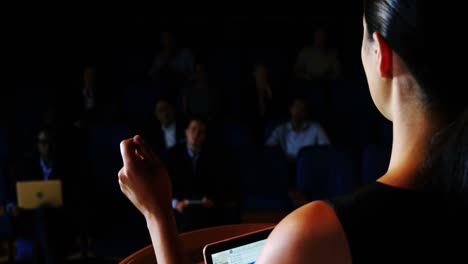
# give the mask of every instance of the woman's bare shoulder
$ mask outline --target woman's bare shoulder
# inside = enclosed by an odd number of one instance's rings
[[[332,207],[327,203],[323,201],[314,201],[299,208],[287,216],[275,227],[267,241],[256,263],[351,263],[351,257],[345,234],[337,217]]]

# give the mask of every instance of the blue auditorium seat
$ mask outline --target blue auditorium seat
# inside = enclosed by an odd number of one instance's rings
[[[349,150],[345,148],[332,145],[327,145],[323,146],[308,146],[300,150],[297,160],[297,173],[296,182],[298,189],[304,193],[309,200],[323,199],[332,197],[338,195],[346,194],[352,191],[354,187],[355,175],[355,165],[353,161],[352,156]]]
[[[288,191],[289,183],[287,162],[286,157],[282,150],[278,147],[265,147],[262,153],[260,153],[259,158],[255,160],[248,154],[244,156],[244,164],[242,172],[241,191],[242,195],[241,204],[241,209],[246,210],[272,210],[289,211],[292,207],[292,203],[289,197]]]
[[[391,146],[382,144],[373,144],[371,145],[367,145],[363,147],[362,158],[362,184],[367,184],[372,182],[384,175],[388,168],[390,160],[391,152]]]
[[[221,131],[222,135],[222,141],[223,145],[229,148],[233,148],[237,149],[242,148],[251,148],[256,143],[252,128],[245,123],[236,121],[225,121],[222,125]]]
[[[358,149],[355,153],[360,152],[360,148],[364,145],[368,144],[375,143],[379,140],[379,136],[378,119],[380,115],[371,98],[367,83],[365,81],[353,79],[339,80],[331,82],[330,87],[331,91],[331,123],[329,131],[332,142],[336,144],[350,145]]]

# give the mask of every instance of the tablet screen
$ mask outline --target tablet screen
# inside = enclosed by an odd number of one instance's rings
[[[255,263],[256,258],[259,254],[261,249],[266,241],[266,239],[262,240],[245,245],[237,247],[217,253],[212,254],[211,257],[214,264],[250,264]]]
[[[248,264],[255,263],[256,259],[264,245],[268,236],[274,227],[260,230],[239,236],[206,245],[204,249],[204,257],[207,264]]]

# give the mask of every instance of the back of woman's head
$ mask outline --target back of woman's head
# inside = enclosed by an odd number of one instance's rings
[[[374,32],[378,32],[386,41],[391,48],[395,51],[404,62],[420,87],[419,95],[425,107],[431,112],[435,113],[446,121],[450,121],[457,117],[466,106],[468,101],[464,96],[465,77],[462,71],[465,67],[456,66],[466,61],[466,42],[461,34],[466,30],[463,21],[462,9],[444,2],[425,0],[364,0],[364,17],[367,27],[367,31],[370,41]]]

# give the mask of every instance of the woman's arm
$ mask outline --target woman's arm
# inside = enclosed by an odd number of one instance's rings
[[[258,264],[269,263],[267,264],[284,263],[313,263],[318,264],[325,263],[329,264],[334,263],[338,263],[342,264],[351,263],[351,255],[348,246],[347,239],[339,221],[336,216],[332,207],[323,201],[315,201],[303,206],[290,214],[277,225],[271,233],[256,262]]]
[[[140,136],[136,136],[130,139],[123,140],[120,145],[123,162],[123,166],[119,173],[119,183],[122,191],[135,206],[145,217],[152,241],[158,263],[189,263],[187,256],[184,255],[182,245],[177,230],[171,204],[172,192],[171,183],[167,173],[166,169],[158,158],[154,155],[149,146],[145,144]]]
[[[162,216],[154,217],[156,216],[147,216],[146,219],[157,261],[157,263],[189,263],[188,260],[183,251],[183,246],[179,238],[175,221],[172,211]]]

